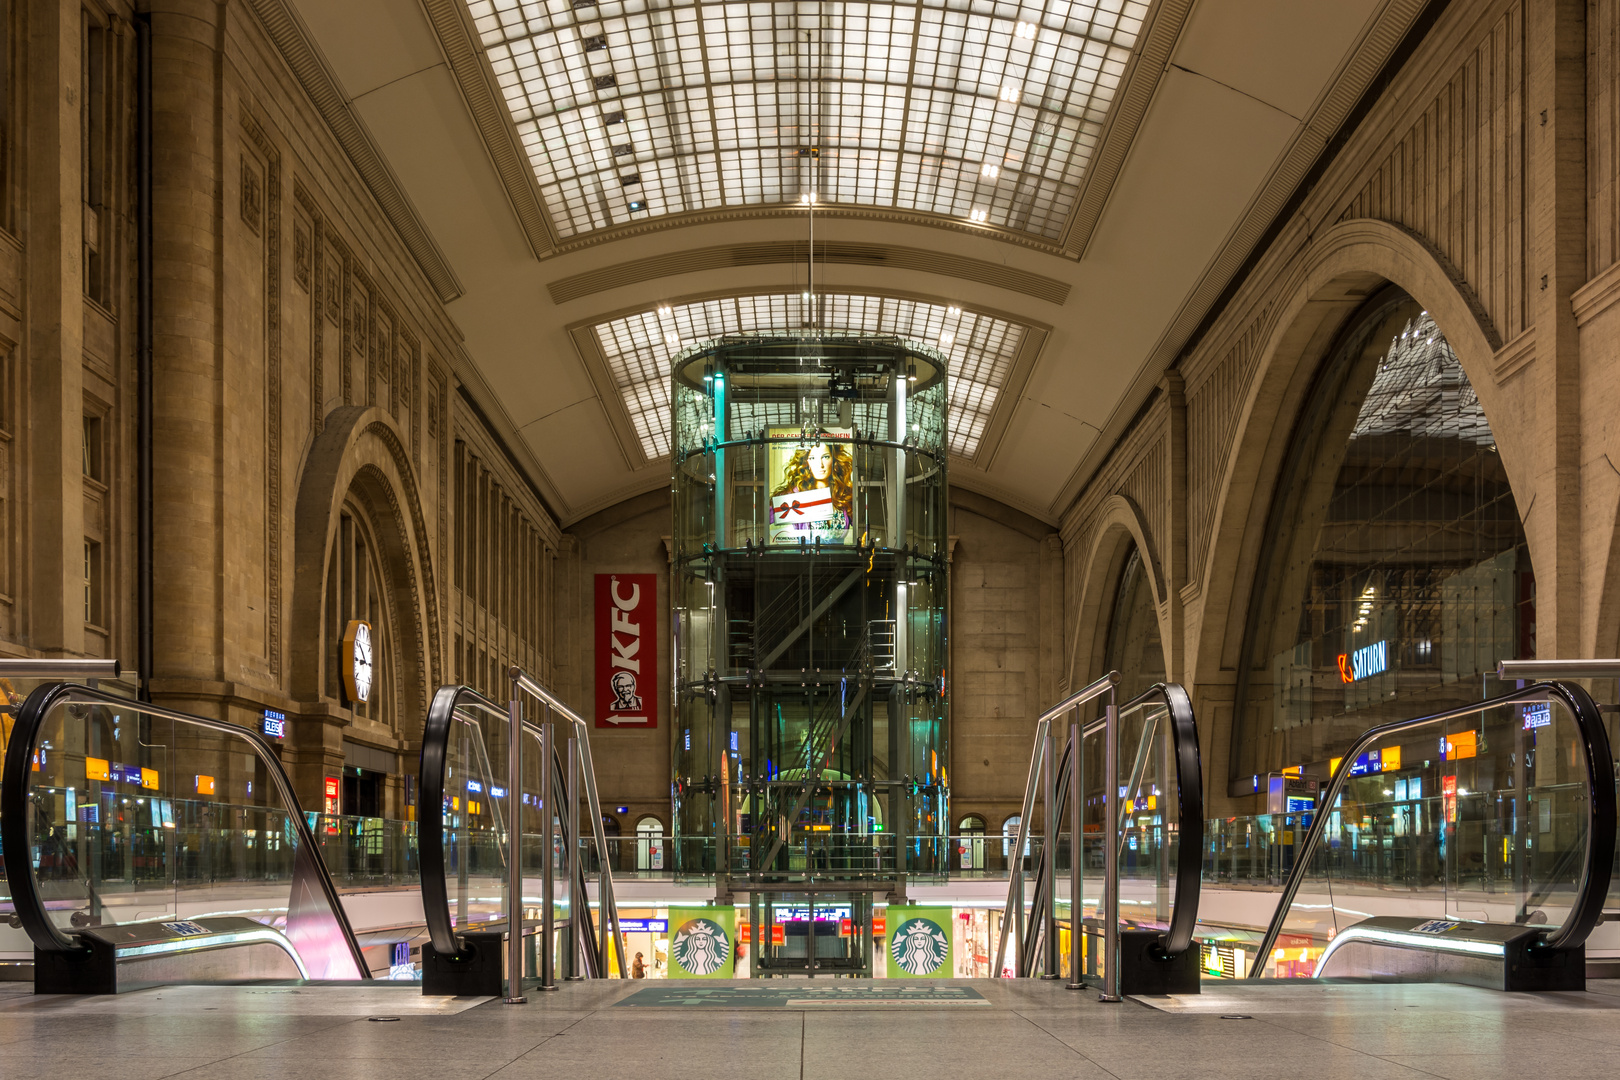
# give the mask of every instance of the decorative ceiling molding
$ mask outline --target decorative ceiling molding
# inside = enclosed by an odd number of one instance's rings
[[[1110,197],[1143,120],[1161,82],[1194,0],[1156,0],[1108,115],[1100,145],[1088,169],[1062,241],[1063,252],[1076,259],[1082,258]]]
[[[462,295],[464,289],[359,118],[300,18],[286,0],[249,0],[249,5],[291,71],[442,302],[449,303]]]
[[[717,208],[664,215],[633,223],[594,231],[561,244],[555,254],[566,254],[635,236],[667,232],[671,229],[725,222],[804,217],[804,207],[795,203]],[[817,203],[817,218],[829,218],[889,222],[948,230],[976,237],[984,237],[1058,256],[1065,252],[1058,244],[1033,235],[990,225],[975,224],[958,219],[922,211],[883,207],[869,207]]]
[[[463,0],[421,0],[426,14],[522,230],[536,259],[554,254],[559,242],[545,207],[533,172],[525,155],[507,107],[499,95],[487,56],[475,39]]]
[[[1302,189],[1302,185],[1357,108],[1420,19],[1431,0],[1387,0],[1363,37],[1318,99],[1269,176],[1152,349],[1130,391],[1122,397],[1048,512],[1061,516],[1108,457],[1164,370],[1174,363],[1261,243]]]
[[[806,244],[794,240],[748,244],[724,245],[678,252],[615,264],[552,281],[547,287],[554,303],[561,304],[600,292],[670,276],[725,268],[802,263],[806,260]],[[883,267],[933,273],[1016,292],[1060,306],[1066,302],[1071,286],[1063,281],[984,260],[937,251],[887,245],[834,241],[816,245],[817,263]]]

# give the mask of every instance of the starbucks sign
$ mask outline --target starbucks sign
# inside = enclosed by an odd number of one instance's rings
[[[677,911],[671,911],[670,925],[674,928],[670,940],[671,976],[676,977],[730,977],[733,971],[733,945],[731,932],[725,924],[733,921],[732,911],[680,912],[690,916],[677,921]]]
[[[888,914],[889,938],[889,977],[894,978],[951,978],[951,908],[918,908],[890,907]]]

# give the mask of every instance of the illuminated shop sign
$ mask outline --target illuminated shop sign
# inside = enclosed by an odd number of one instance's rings
[[[285,713],[269,709],[265,709],[263,713],[262,730],[264,735],[278,739],[285,738],[286,720]]]
[[[1476,757],[1478,749],[1477,740],[1479,735],[1476,731],[1470,730],[1440,738],[1441,759],[1452,761]]]
[[[1523,730],[1532,730],[1552,725],[1551,707],[1550,703],[1543,702],[1523,705],[1524,720],[1523,725]]]
[[[1402,766],[1402,756],[1401,747],[1393,746],[1369,751],[1357,757],[1350,766],[1350,776],[1355,777],[1399,770]],[[1343,758],[1332,758],[1330,764],[1330,773],[1336,774]]]
[[[618,920],[620,932],[627,932],[668,933],[668,919],[651,919],[641,918],[637,919],[625,918]]]
[[[835,922],[852,917],[850,905],[822,906],[815,907],[815,922]],[[809,907],[789,906],[776,906],[775,911],[776,921],[780,923],[810,921],[810,911]]]
[[[1341,653],[1338,657],[1338,666],[1342,682],[1347,684],[1381,674],[1388,670],[1387,641],[1380,641],[1346,653]]]

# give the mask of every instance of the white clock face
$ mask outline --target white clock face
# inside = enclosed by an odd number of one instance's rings
[[[370,629],[367,624],[362,623],[356,627],[351,661],[353,666],[354,678],[357,699],[362,703],[368,701],[373,678],[373,653]]]

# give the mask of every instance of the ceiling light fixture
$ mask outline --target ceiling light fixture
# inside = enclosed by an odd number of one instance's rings
[[[1019,100],[1020,94],[1020,86],[1010,83],[1003,84],[1000,90],[999,98],[1003,102],[1016,104]]]
[[[947,313],[948,317],[960,317],[962,310],[960,306],[952,305],[947,308]]]
[[[999,174],[999,166],[989,162],[985,162],[981,168],[981,177],[992,180],[998,179]]]
[[[975,223],[982,224],[987,222],[988,213],[987,210],[979,208],[970,209],[969,219]]]
[[[671,317],[673,313],[672,306],[668,305],[659,305],[657,309],[658,316],[661,318],[667,318]]]
[[[941,334],[939,341],[941,348],[949,348],[954,342],[954,333],[946,332]]]
[[[1037,37],[1038,28],[1035,23],[1024,21],[1020,21],[1016,24],[1015,35],[1018,39],[1033,40]]]

